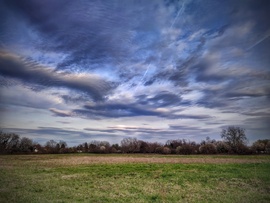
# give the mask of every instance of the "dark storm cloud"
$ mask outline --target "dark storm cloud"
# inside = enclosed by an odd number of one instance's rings
[[[63,87],[68,88],[75,90],[80,91],[89,95],[92,99],[97,100],[102,100],[104,95],[106,95],[112,87],[111,87],[110,83],[98,77],[93,75],[87,76],[78,76],[69,74],[61,73],[61,74],[33,62],[13,55],[6,52],[0,52],[0,73],[2,76],[17,79],[27,84],[35,85],[39,85],[43,88],[59,87]]]

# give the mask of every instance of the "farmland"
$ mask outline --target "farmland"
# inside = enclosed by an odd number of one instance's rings
[[[104,155],[82,154],[60,154],[56,155],[0,155],[0,202],[270,202],[270,156],[229,156],[222,155],[208,156],[196,155],[190,156],[168,155],[116,154]]]

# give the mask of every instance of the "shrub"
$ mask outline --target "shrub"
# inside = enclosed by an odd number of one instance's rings
[[[270,154],[270,140],[269,140],[266,145],[266,153],[269,154]]]
[[[216,145],[217,153],[222,154],[226,154],[231,153],[231,147],[226,143],[222,141],[220,141],[216,143]]]
[[[256,153],[270,153],[270,140],[266,139],[264,140],[257,140],[257,141],[253,143],[252,148],[251,146],[252,150]]]
[[[190,154],[195,154],[196,152],[196,146],[194,145],[192,145],[188,143],[185,144],[181,146],[178,146],[176,149],[176,153],[179,154],[189,155]]]
[[[247,146],[243,144],[242,144],[238,146],[237,151],[238,154],[242,154],[243,155],[248,154],[252,154],[252,150]]]
[[[163,147],[162,152],[164,154],[170,154],[171,153],[171,149],[167,147]]]
[[[253,143],[252,148],[252,150],[256,153],[264,153],[265,151],[266,145],[264,143],[260,142],[256,141],[258,142]]]
[[[208,144],[201,145],[199,148],[199,152],[203,154],[215,154],[217,153],[217,149],[215,145],[211,143],[206,143]]]
[[[161,146],[158,147],[156,147],[155,152],[156,153],[162,154],[160,153],[162,153],[163,147]]]

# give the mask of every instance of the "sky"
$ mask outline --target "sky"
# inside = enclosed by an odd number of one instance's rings
[[[42,144],[49,140],[64,140],[71,146],[94,140],[107,141],[118,144],[123,138],[132,137],[146,141],[163,143],[172,139],[184,139],[199,142],[207,137],[220,140],[220,131],[228,126],[238,126],[245,129],[250,144],[258,139],[269,139],[270,123],[270,0],[150,0],[80,0],[76,1],[62,0],[0,0],[0,128],[6,132],[13,132],[32,139]]]

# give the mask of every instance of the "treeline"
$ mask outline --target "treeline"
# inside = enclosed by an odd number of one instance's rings
[[[89,153],[146,153],[169,154],[180,154],[184,155],[195,154],[270,154],[270,139],[258,140],[250,146],[247,145],[247,140],[244,129],[237,127],[231,126],[222,130],[221,135],[222,141],[218,141],[211,139],[208,137],[199,143],[183,139],[169,140],[164,144],[156,142],[148,142],[129,137],[122,140],[120,144],[111,144],[106,141],[97,141],[95,140],[88,143],[86,142],[73,147],[68,147],[65,141],[61,141],[57,142],[53,140],[48,141],[45,145],[41,145],[38,143],[34,142],[30,139],[25,137],[20,138],[19,135],[12,133],[5,133],[0,130],[0,153],[5,154],[30,153],[82,153],[80,152]]]

